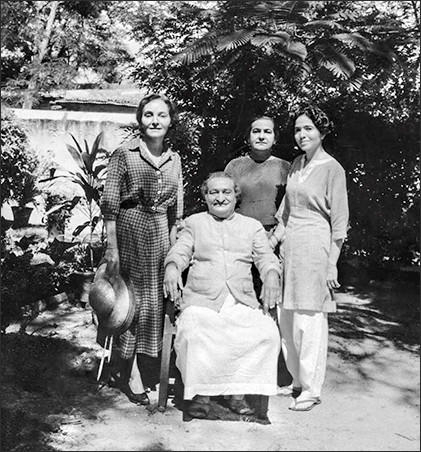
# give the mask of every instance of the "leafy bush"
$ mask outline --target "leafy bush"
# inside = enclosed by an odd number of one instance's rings
[[[34,149],[30,146],[27,133],[22,123],[18,120],[10,109],[6,108],[1,108],[1,151],[2,155],[1,176],[1,191],[2,203],[13,199],[20,205],[24,205],[31,200],[36,193],[35,180],[35,173],[40,164],[40,159]]]
[[[13,322],[21,322],[21,332],[24,332],[26,325],[39,314],[39,302],[47,299],[51,296],[61,292],[67,292],[70,286],[70,277],[74,270],[74,262],[62,258],[63,252],[57,251],[53,245],[47,242],[47,234],[39,228],[29,228],[25,231],[17,231],[9,230],[2,240],[1,273],[1,330],[3,331]]]
[[[64,234],[66,227],[68,224],[72,215],[72,211],[73,205],[71,200],[66,199],[66,197],[62,195],[58,194],[54,194],[50,192],[46,193],[45,207],[46,223],[47,231],[51,232],[55,226],[58,233]]]

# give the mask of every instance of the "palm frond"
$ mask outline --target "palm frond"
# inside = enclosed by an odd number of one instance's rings
[[[287,46],[287,52],[290,54],[299,57],[303,62],[306,58],[307,56],[307,49],[305,45],[299,42],[295,41],[291,41]]]
[[[283,23],[292,22],[301,24],[307,22],[306,14],[309,8],[310,1],[275,1],[253,2],[255,5],[254,9],[249,12],[259,19],[264,19],[269,17],[278,24]]]
[[[371,41],[363,36],[359,33],[355,32],[351,32],[349,33],[345,33],[335,34],[331,36],[332,38],[349,45],[355,47],[357,47],[363,50],[371,50],[372,46]]]
[[[362,87],[364,83],[364,79],[361,77],[353,77],[349,80],[348,81],[348,86],[350,91],[352,92],[361,90]]]
[[[202,57],[212,54],[214,51],[218,42],[218,32],[209,32],[208,34],[196,41],[191,45],[182,51],[174,55],[171,59],[172,62],[180,62],[188,65],[196,61]]]
[[[344,33],[332,35],[332,38],[349,45],[357,47],[362,50],[366,52],[370,52],[380,56],[386,59],[392,64],[396,62],[397,58],[396,54],[383,43],[380,44],[373,42],[359,33],[355,32],[350,33]]]
[[[251,44],[257,47],[263,47],[267,45],[282,44],[286,45],[291,39],[291,37],[288,33],[284,32],[280,32],[273,34],[269,34],[265,32],[258,32],[254,34],[251,40]]]
[[[246,44],[250,41],[253,36],[255,32],[254,30],[240,30],[234,32],[229,35],[226,35],[219,38],[217,42],[216,51],[232,50],[236,48]]]
[[[335,59],[327,59],[323,62],[323,66],[329,70],[334,76],[343,79],[349,79],[354,73],[356,68],[354,63],[347,56],[339,52],[335,55]]]
[[[334,20],[329,19],[327,20],[318,20],[310,21],[303,25],[304,30],[305,29],[312,30],[319,30],[317,29],[326,30],[335,30],[333,29],[341,30],[345,30],[345,28],[341,24]]]

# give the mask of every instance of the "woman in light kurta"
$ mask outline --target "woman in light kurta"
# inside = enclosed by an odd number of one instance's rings
[[[293,161],[288,178],[285,197],[276,215],[279,223],[270,239],[273,248],[280,241],[284,262],[284,275],[283,298],[280,319],[282,338],[282,345],[288,369],[293,378],[293,401],[289,409],[297,411],[307,411],[320,403],[322,386],[325,378],[328,340],[328,313],[337,311],[332,292],[339,287],[338,279],[337,262],[346,236],[349,216],[345,171],[338,161],[326,152],[323,146],[323,139],[330,132],[331,123],[326,114],[316,106],[307,106],[298,110],[294,116],[294,136],[297,144],[304,153]]]
[[[169,148],[163,140],[177,119],[173,104],[165,97],[152,93],[141,100],[136,114],[141,136],[116,149],[111,156],[101,206],[107,233],[107,246],[104,258],[107,262],[107,274],[112,275],[122,271],[132,280],[136,297],[136,311],[133,323],[129,330],[116,339],[118,356],[122,359],[120,374],[119,387],[133,403],[148,405],[149,401],[144,386],[153,388],[159,380],[159,359],[162,346],[163,318],[163,291],[164,259],[170,247],[170,238],[175,241],[177,221],[181,219],[183,212],[183,182],[180,156]]]
[[[177,333],[174,346],[177,355],[176,364],[180,371],[184,387],[184,399],[190,401],[187,411],[192,417],[205,418],[210,410],[210,396],[226,395],[229,408],[237,414],[253,414],[252,410],[246,401],[244,394],[276,395],[277,389],[277,362],[280,349],[280,340],[277,325],[270,315],[266,315],[269,309],[274,307],[280,296],[280,264],[270,246],[265,230],[259,221],[234,212],[239,189],[232,178],[221,172],[211,174],[202,188],[208,207],[208,211],[192,215],[186,219],[185,226],[175,244],[170,250],[165,261],[164,287],[172,299],[176,299],[179,288],[183,291],[180,303],[181,313],[177,319]],[[253,261],[259,271],[263,282],[262,295],[263,307],[259,304],[254,290],[251,269]],[[181,280],[182,271],[190,266],[185,288]]]

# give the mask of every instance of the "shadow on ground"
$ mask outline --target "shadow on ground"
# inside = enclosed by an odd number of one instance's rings
[[[72,312],[63,311],[50,314],[49,323],[36,325],[32,334],[7,333],[1,335],[1,362],[2,366],[0,395],[1,399],[1,446],[3,451],[14,452],[41,450],[56,450],[47,445],[49,436],[58,431],[63,424],[78,424],[83,419],[95,419],[102,410],[113,407],[119,409],[119,392],[115,389],[98,385],[95,379],[98,366],[98,351],[90,346],[89,337],[85,348],[78,341],[78,331],[74,330],[67,339],[57,337],[57,329],[66,327],[72,332]],[[380,380],[382,376],[382,366],[396,366],[399,372],[399,362],[393,363],[393,354],[385,361],[382,354],[386,343],[397,351],[410,352],[416,360],[419,349],[419,325],[420,321],[419,284],[403,282],[387,284],[344,285],[338,295],[338,312],[330,316],[330,334],[332,345],[332,353],[337,354],[344,362],[356,364],[350,368],[369,382],[373,375]],[[402,384],[400,388],[396,381],[385,382],[398,388],[402,403],[414,404],[419,397]],[[333,371],[338,375],[339,384],[355,384],[349,371],[350,367],[344,366]],[[358,346],[363,343],[372,344],[368,349]],[[376,371],[367,372],[367,364]],[[409,374],[406,378],[414,378]]]
[[[378,341],[390,340],[398,349],[412,351],[418,350],[419,344],[420,310],[420,300],[419,285],[411,282],[380,283],[374,281],[369,284],[357,286],[346,285],[337,295],[338,301],[338,312],[329,316],[330,329],[332,334],[345,338],[359,339],[368,338]]]
[[[91,348],[78,347],[65,340],[54,337],[14,333],[1,335],[1,361],[2,365],[1,386],[1,447],[3,451],[14,451],[55,450],[46,445],[49,434],[57,432],[63,424],[81,423],[80,419],[95,419],[99,411],[113,403],[113,392],[107,388],[100,391],[94,375],[97,364],[96,354]]]

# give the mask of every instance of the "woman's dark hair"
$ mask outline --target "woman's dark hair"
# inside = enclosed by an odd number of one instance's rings
[[[314,124],[322,135],[326,135],[330,133],[333,129],[333,124],[327,115],[322,109],[315,105],[309,104],[298,106],[291,109],[291,114],[290,118],[292,127],[294,128],[296,119],[300,116],[305,115],[312,120]]]
[[[136,113],[136,119],[140,129],[142,130],[142,118],[144,107],[150,102],[157,99],[160,99],[166,103],[169,109],[169,113],[171,120],[171,127],[174,129],[178,121],[178,114],[174,105],[172,101],[165,96],[160,94],[152,93],[142,98],[137,108]]]
[[[228,178],[234,182],[234,189],[237,200],[238,201],[239,201],[241,194],[241,188],[232,176],[223,171],[218,171],[216,172],[210,173],[201,186],[200,188],[203,198],[208,192],[208,182],[212,179],[220,177]]]
[[[260,115],[258,116],[254,116],[251,120],[245,132],[244,137],[248,143],[249,139],[252,128],[253,123],[258,120],[263,119],[269,120],[272,121],[273,125],[273,129],[275,137],[275,141],[278,141],[279,135],[279,127],[278,127],[276,122],[272,117],[264,115]]]

